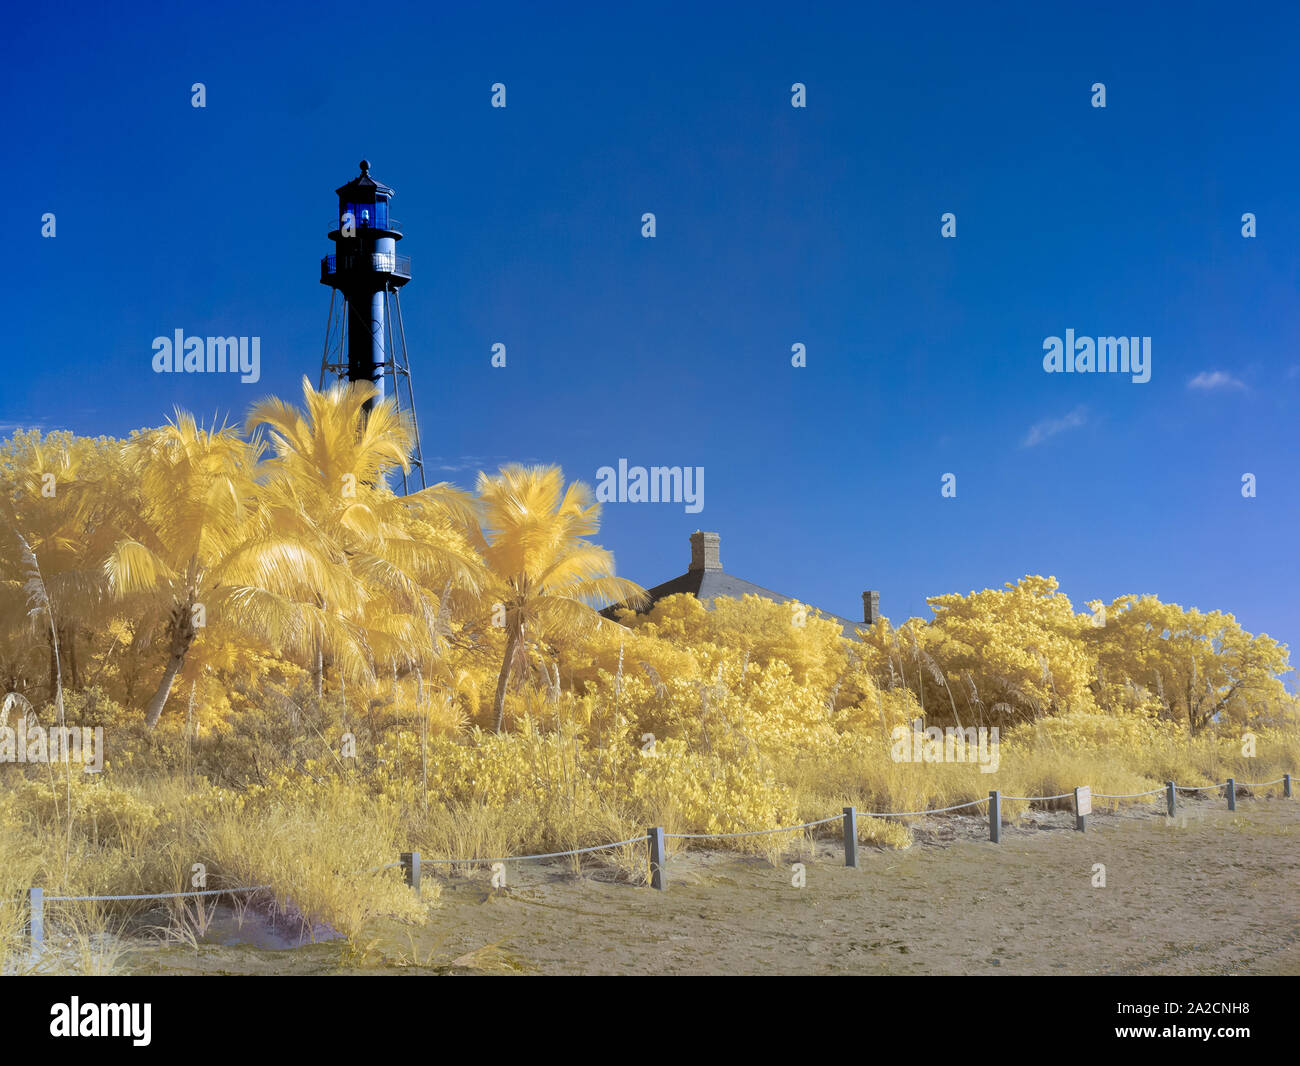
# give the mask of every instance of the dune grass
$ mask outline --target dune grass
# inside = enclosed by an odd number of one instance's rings
[[[236,905],[262,908],[279,920],[298,923],[306,940],[322,927],[359,947],[376,921],[421,924],[436,910],[440,884],[447,878],[487,878],[484,863],[439,864],[434,859],[492,859],[582,848],[632,839],[633,843],[562,860],[571,873],[644,885],[648,874],[644,832],[655,824],[673,833],[765,830],[829,818],[851,804],[864,813],[926,811],[985,799],[992,788],[1010,796],[1052,796],[1087,783],[1095,793],[1128,794],[1160,789],[1169,778],[1184,786],[1216,785],[1231,775],[1242,793],[1280,793],[1280,784],[1256,789],[1300,764],[1300,737],[1285,731],[1261,733],[1250,757],[1238,737],[1188,736],[1146,728],[1130,737],[1124,723],[1059,720],[1017,730],[1002,741],[995,773],[973,763],[895,762],[878,738],[858,738],[814,750],[782,749],[746,755],[740,764],[665,747],[659,757],[618,760],[576,736],[516,735],[434,745],[420,757],[383,758],[370,767],[340,769],[338,759],[304,760],[234,788],[217,786],[191,768],[172,772],[142,762],[103,775],[74,775],[69,813],[66,782],[35,767],[11,768],[0,782],[0,955],[3,972],[107,972],[121,965],[122,947],[112,934],[158,905],[145,902],[53,903],[47,908],[48,952],[38,961],[27,953],[25,893],[38,884],[51,896],[181,892],[194,888],[269,888],[229,897]],[[813,830],[701,841],[669,838],[669,854],[703,846],[763,856],[776,863],[815,836],[838,839],[839,820]],[[167,919],[153,930],[161,941],[198,951],[212,911],[202,900],[166,902]],[[906,848],[919,817],[859,818],[859,840],[870,847]],[[427,866],[419,899],[393,865],[406,850],[420,850]],[[1048,802],[1004,801],[1004,816],[1013,820],[1030,807],[1070,809],[1069,798]],[[1150,797],[1095,801],[1098,806],[1159,802]],[[986,818],[983,802],[961,813]]]

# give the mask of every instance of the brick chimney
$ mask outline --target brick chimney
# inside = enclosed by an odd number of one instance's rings
[[[690,571],[711,570],[721,570],[720,557],[720,535],[716,532],[706,532],[696,531],[690,535],[691,554]]]
[[[877,591],[869,590],[862,593],[864,609],[864,623],[868,625],[874,625],[880,615],[879,599],[881,594]]]

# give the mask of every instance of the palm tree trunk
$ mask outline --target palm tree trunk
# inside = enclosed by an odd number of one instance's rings
[[[318,707],[323,700],[324,652],[324,640],[323,633],[318,629],[315,639],[315,649],[311,664],[311,681]],[[323,609],[325,605],[324,599],[318,596],[316,601],[318,607]]]
[[[175,679],[184,663],[184,654],[169,656],[168,664],[157,690],[151,698],[146,709],[146,728],[151,731],[155,728],[168,698]]]
[[[321,701],[323,697],[323,678],[324,666],[322,645],[318,640],[312,662],[311,680],[317,702]]]
[[[494,701],[494,730],[499,733],[502,729],[503,725],[505,695],[518,637],[516,629],[512,627],[508,632],[506,646],[501,669],[498,679]]]
[[[415,667],[417,685],[416,704],[421,723],[421,753],[423,805],[426,812],[428,808],[427,767],[427,737],[428,715],[424,705],[423,683],[422,672],[418,664]]]
[[[76,628],[74,623],[68,623],[60,627],[60,645],[61,657],[67,664],[71,687],[75,689],[80,688],[80,672],[77,651]]]
[[[51,610],[50,619],[54,664],[54,678],[56,689],[55,708],[63,744],[67,744],[67,734],[65,730],[65,712],[62,687],[62,669],[58,636]],[[67,809],[67,834],[65,844],[65,861],[70,861],[70,854],[72,830],[71,776],[70,765],[65,750],[64,754]],[[49,611],[48,597],[46,604]]]
[[[56,633],[52,624],[49,636],[49,696],[51,704],[56,704],[60,685],[60,669]]]
[[[158,687],[146,707],[146,728],[152,732],[160,718],[176,677],[184,663],[187,654],[196,637],[192,619],[193,595],[184,604],[177,603],[172,608],[170,625],[170,653],[166,669]]]

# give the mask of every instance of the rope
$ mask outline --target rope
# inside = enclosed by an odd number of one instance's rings
[[[1000,798],[1008,800],[1033,801],[1045,801],[1065,798],[1073,795],[1073,792],[1049,796],[1023,797],[1019,796],[1003,795]]]
[[[429,859],[421,858],[421,864],[457,864],[486,863],[533,860],[583,854],[622,846],[646,840],[646,835],[642,834],[628,840],[559,852],[531,855],[490,858],[446,859]]]
[[[833,821],[841,821],[845,816],[841,814],[816,821],[799,825],[760,831],[729,833],[712,833],[690,834],[664,833],[665,838],[686,839],[728,839],[763,835],[800,830],[817,826]]]
[[[107,902],[191,898],[271,890],[272,884],[246,887],[170,893],[99,896],[47,896],[45,902]],[[449,859],[421,859],[421,865],[447,865],[537,860],[585,854],[630,845],[648,838],[643,834],[622,841],[563,851],[530,855],[489,858]],[[757,831],[730,833],[663,834],[666,839],[732,839],[797,831],[841,820],[845,815],[838,814],[820,820],[793,826]],[[863,818],[901,818],[951,812],[987,803],[986,798],[942,808],[908,812],[856,812]],[[1101,799],[1141,798],[1166,792],[1163,787],[1135,794],[1115,794],[1093,793],[1094,797]],[[1027,802],[1046,801],[1070,797],[1071,792],[1056,795],[1028,797],[1002,795],[1002,799]],[[400,861],[353,872],[352,876],[405,866]],[[1205,786],[1174,786],[1176,790],[1191,792],[1203,791],[1226,786],[1226,782]],[[1284,777],[1260,783],[1239,782],[1246,787],[1259,788],[1281,783]],[[0,901],[20,905],[22,899]]]
[[[1109,798],[1113,799],[1126,798],[1138,798],[1165,792],[1165,788],[1160,788],[1149,791],[1133,794],[1112,794],[1092,793],[1095,798]]]
[[[861,816],[875,818],[902,817],[941,813],[973,806],[989,802],[986,798],[944,808],[909,812],[858,812]]]
[[[270,884],[240,888],[234,888],[155,894],[114,895],[110,896],[45,896],[45,902],[107,902],[200,897],[270,890],[274,887]],[[345,876],[356,876],[402,866],[400,861],[357,871]]]
[[[108,901],[125,901],[207,896],[268,890],[274,886],[268,885],[200,891],[157,894],[118,895],[108,896],[44,896],[45,902],[85,902]]]

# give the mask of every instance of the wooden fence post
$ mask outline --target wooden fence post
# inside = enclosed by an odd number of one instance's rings
[[[1235,780],[1231,777],[1227,779],[1226,785],[1227,805],[1229,811],[1235,811],[1236,807],[1235,798]]]
[[[1083,786],[1074,788],[1074,795],[1076,818],[1076,830],[1080,832],[1086,832],[1086,819],[1091,810],[1091,799],[1090,786]]]
[[[651,886],[655,889],[661,891],[665,890],[666,884],[664,861],[665,850],[664,831],[662,827],[652,827],[647,830],[647,838],[648,842]]]
[[[43,948],[44,940],[44,904],[43,889],[39,887],[31,887],[29,891],[29,903],[30,911],[28,928],[31,948],[33,955],[39,954]]]
[[[1001,813],[1000,790],[991,790],[989,794],[989,829],[991,842],[1000,844]]]
[[[400,858],[406,883],[412,887],[418,898],[421,890],[421,866],[420,853],[416,851],[401,853]]]
[[[1284,773],[1283,781],[1284,789],[1284,798],[1290,798],[1292,794],[1291,785],[1291,773]]]
[[[1166,781],[1166,788],[1167,811],[1170,818],[1175,817],[1176,809],[1176,786],[1174,781]]]
[[[857,825],[856,810],[854,806],[843,807],[844,816],[843,831],[844,836],[845,866],[856,868],[858,864],[857,857]]]

